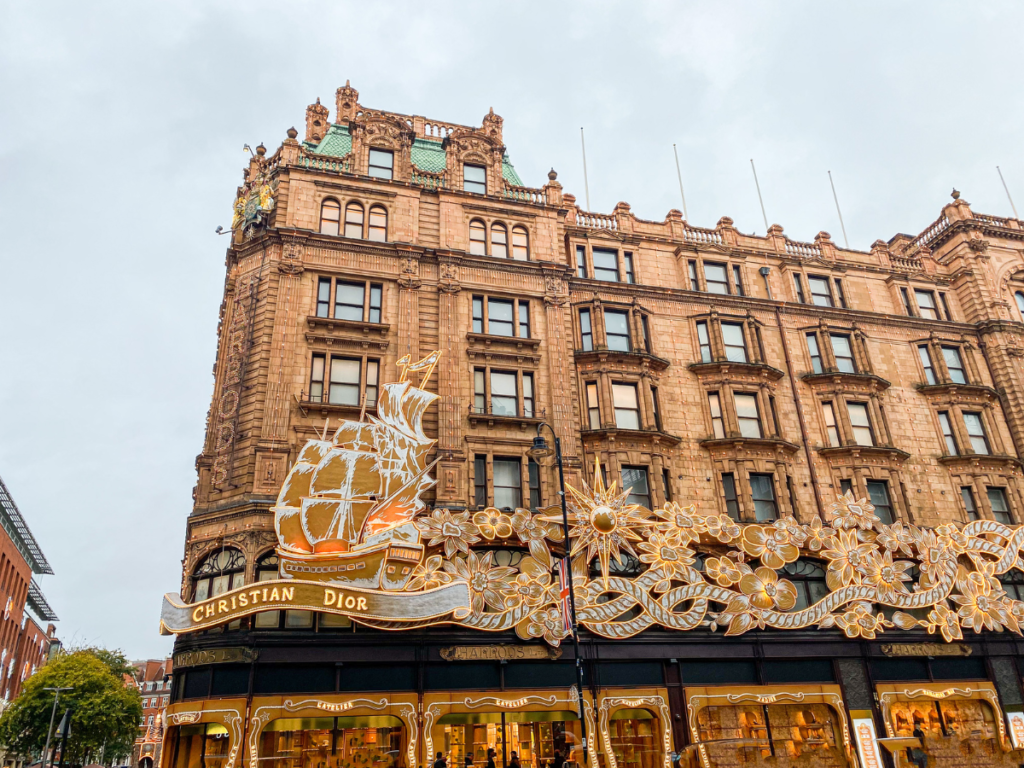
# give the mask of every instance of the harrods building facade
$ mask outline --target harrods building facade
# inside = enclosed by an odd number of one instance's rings
[[[301,141],[294,129],[272,154],[260,146],[245,172],[228,249],[213,397],[187,534],[180,599],[189,607],[284,575],[279,505],[305,446],[324,443],[339,425],[379,418],[387,383],[403,381],[411,364],[441,351],[419,387],[438,396],[421,415],[432,479],[418,523],[426,553],[401,590],[451,587],[464,574],[477,623],[442,620],[408,623],[305,608],[256,612],[178,633],[162,768],[257,768],[417,768],[443,752],[449,765],[484,764],[489,747],[506,766],[516,751],[524,768],[548,766],[556,752],[582,763],[581,726],[594,768],[761,765],[1019,765],[1024,744],[1021,529],[1024,518],[1024,229],[1019,221],[977,213],[957,193],[923,232],[876,241],[868,252],[841,248],[823,231],[811,242],[792,241],[777,224],[764,237],[742,234],[726,216],[713,228],[693,227],[674,209],[659,221],[639,219],[625,202],[606,214],[583,211],[551,171],[544,186],[530,188],[516,175],[493,109],[477,128],[369,109],[349,85],[338,89],[335,110],[311,104]],[[560,504],[557,469],[529,451],[542,421],[560,438],[567,485],[596,493],[617,484],[620,508],[639,509],[606,569],[587,551],[577,581],[586,717],[578,720],[572,645],[537,594],[558,586],[523,563],[556,565],[566,546],[542,516]]]

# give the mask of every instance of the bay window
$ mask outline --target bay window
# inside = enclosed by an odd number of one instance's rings
[[[640,416],[636,384],[612,383],[612,391],[616,428],[640,430]]]

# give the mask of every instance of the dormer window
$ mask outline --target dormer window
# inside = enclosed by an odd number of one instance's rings
[[[468,164],[464,164],[464,190],[472,193],[484,195],[487,193],[486,175],[486,169],[482,166]]]
[[[390,180],[393,179],[394,155],[391,151],[372,148],[369,151],[368,175],[372,177]]]

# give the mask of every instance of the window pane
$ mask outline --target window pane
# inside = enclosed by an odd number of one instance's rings
[[[713,427],[713,433],[715,438],[720,439],[725,437],[724,426],[721,410],[719,393],[715,392],[708,395]]]
[[[823,373],[823,368],[816,334],[809,332],[806,336],[808,348],[811,358],[813,373]]]
[[[356,203],[351,203],[346,206],[345,231],[345,236],[352,238],[362,238],[363,230],[363,217],[364,215],[362,206]]]
[[[808,281],[812,297],[813,304],[820,306],[824,306],[829,307],[833,306],[833,301],[828,280],[825,278],[813,276],[808,276]]]
[[[367,407],[375,407],[378,393],[379,365],[379,361],[375,360],[367,360],[367,383],[365,389],[365,400]]]
[[[973,492],[970,487],[961,487],[961,494],[968,521],[973,521],[978,519],[977,509],[975,504]]]
[[[949,455],[958,455],[958,450],[953,431],[949,417],[948,412],[939,412],[939,417],[940,425],[943,433],[946,450]]]
[[[533,374],[525,372],[522,376],[523,400],[523,415],[529,418],[534,417],[534,403],[533,380]]]
[[[723,473],[721,477],[723,489],[723,493],[726,504],[726,509],[728,516],[735,520],[739,521],[739,510],[734,477],[733,473]]]
[[[847,406],[855,441],[857,445],[874,446],[874,441],[869,418],[867,405],[862,403],[848,403]]]
[[[369,216],[368,239],[372,241],[381,242],[386,241],[387,223],[387,215],[385,209],[379,206],[375,206],[370,209]]]
[[[487,251],[486,244],[486,230],[484,224],[478,220],[470,221],[469,235],[470,237],[470,253],[474,255],[486,255]]]
[[[636,283],[633,265],[633,257],[631,253],[624,253],[624,261],[626,276],[626,282],[631,284]]]
[[[576,246],[577,272],[577,276],[581,278],[587,278],[586,254],[586,250],[584,246]]]
[[[353,321],[362,321],[365,290],[365,284],[359,283],[344,283],[339,281],[336,285],[335,310],[335,318]]]
[[[637,504],[649,509],[651,503],[647,469],[643,467],[623,467],[622,468],[622,490],[631,490],[626,503]]]
[[[629,352],[630,350],[628,322],[628,313],[617,311],[605,311],[605,320],[607,340],[607,345],[609,350]]]
[[[472,329],[474,333],[483,333],[483,301],[482,297],[474,296],[472,300]]]
[[[751,438],[762,438],[762,433],[758,411],[756,396],[749,394],[735,394],[735,403],[741,436]]]
[[[485,455],[476,455],[474,459],[474,502],[477,507],[484,507],[487,503],[486,467],[487,459]]]
[[[592,332],[590,310],[580,310],[581,342],[583,351],[593,351],[593,336]]]
[[[840,444],[837,427],[834,406],[832,402],[825,402],[823,405],[823,411],[829,445],[837,448]]]
[[[329,309],[331,285],[331,278],[320,278],[318,282],[316,309],[316,317],[329,317]]]
[[[837,369],[842,372],[855,373],[856,369],[849,337],[844,335],[835,334],[831,334],[830,339],[836,361]]]
[[[742,325],[730,323],[722,323],[721,326],[726,354],[727,360],[734,362],[747,362],[748,360],[746,352],[744,335]]]
[[[528,301],[520,300],[518,307],[519,315],[519,324],[518,335],[522,338],[530,338],[529,305]]]
[[[379,178],[388,179],[393,179],[393,152],[371,148],[369,151],[368,175]]]
[[[500,258],[508,258],[507,237],[507,232],[504,226],[500,224],[493,224],[491,228],[491,255]]]
[[[892,511],[892,506],[888,490],[888,484],[884,481],[873,481],[869,480],[866,484],[870,500],[875,507],[875,513],[883,524],[890,525],[894,522]]]
[[[340,204],[332,200],[327,200],[322,203],[320,233],[330,235],[338,235],[340,230]]]
[[[1024,321],[1024,293],[1019,292],[1015,293],[1015,298],[1018,308],[1018,309]]]
[[[525,261],[528,260],[528,235],[526,230],[521,227],[514,227],[512,231],[512,251],[513,259]]]
[[[333,358],[331,363],[329,403],[334,404],[359,405],[359,389],[361,360],[338,358]]]
[[[373,323],[381,323],[382,292],[382,286],[378,284],[372,284],[370,294],[370,304],[369,321]]]
[[[725,265],[705,262],[704,267],[705,278],[707,285],[707,290],[709,293],[722,294],[724,295],[729,293],[726,269]]]
[[[982,420],[980,413],[964,412],[963,416],[966,429],[971,441],[973,452],[977,454],[988,454],[989,450]]]
[[[486,184],[486,171],[485,167],[466,164],[464,167],[464,190],[470,192],[480,194],[486,194],[487,189]]]
[[[1009,508],[1007,502],[1006,494],[1004,489],[995,487],[988,487],[987,493],[995,521],[1008,525],[1012,524]]]
[[[613,250],[599,249],[595,248],[592,252],[592,256],[594,268],[595,278],[601,280],[615,282],[619,282],[618,265],[618,252]]]
[[[942,349],[943,358],[947,367],[951,381],[957,383],[966,384],[966,378],[962,359],[959,350],[954,347],[944,347]]]
[[[934,319],[938,319],[933,291],[928,291],[915,289],[915,293],[921,318]]]
[[[701,362],[711,362],[712,359],[710,341],[706,322],[699,322],[696,324],[699,343]]]
[[[477,413],[485,413],[485,399],[486,395],[485,388],[485,371],[482,369],[474,369],[474,411]]]
[[[640,429],[637,395],[636,385],[624,384],[612,384],[613,400],[616,418],[616,426],[623,429]]]
[[[513,311],[513,301],[488,299],[488,333],[491,335],[510,336],[514,336]]]
[[[517,416],[517,389],[516,374],[511,373],[491,372],[491,414],[502,416]]]
[[[501,509],[509,508],[514,509],[521,506],[521,464],[519,459],[503,459],[495,458],[493,463],[494,479],[494,494],[495,506]]]
[[[933,385],[937,383],[937,381],[931,359],[930,353],[928,347],[925,345],[918,346],[920,359],[925,372],[927,384]]]
[[[777,513],[774,492],[773,479],[772,475],[756,474],[750,474],[751,493],[754,504],[756,518],[759,523],[776,519]]]

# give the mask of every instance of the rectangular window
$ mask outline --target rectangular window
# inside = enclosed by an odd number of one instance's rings
[[[716,263],[704,262],[704,274],[708,293],[727,295],[730,293],[727,277],[726,265]]]
[[[817,374],[823,372],[823,365],[816,333],[808,333],[806,336],[807,344],[811,360],[813,373]]]
[[[362,321],[364,314],[365,284],[343,282],[339,280],[336,284],[335,295],[335,318],[352,321]]]
[[[637,504],[647,509],[651,509],[651,499],[647,469],[643,467],[622,466],[622,488],[630,491],[626,501],[629,504]]]
[[[837,426],[835,411],[833,402],[828,401],[823,403],[823,411],[828,443],[830,447],[840,447],[840,441]]]
[[[600,429],[600,414],[598,394],[598,386],[596,382],[587,382],[586,387],[587,404],[589,428],[595,430]]]
[[[380,178],[389,180],[393,178],[394,152],[372,148],[369,150],[368,175],[372,177]]]
[[[944,439],[946,451],[948,455],[954,456],[960,454],[957,445],[948,412],[943,411],[938,413],[938,416]]]
[[[639,315],[644,352],[651,353],[650,337],[648,319],[646,315]]]
[[[360,406],[361,360],[357,358],[344,358],[332,357],[330,367],[330,376],[329,403],[356,406]]]
[[[960,488],[965,511],[969,522],[978,520],[979,517],[972,488],[968,486],[965,486]]]
[[[909,295],[907,288],[901,286],[900,291],[901,298],[904,305],[904,308],[908,316],[913,316],[914,314]]]
[[[582,351],[593,351],[593,334],[591,322],[591,314],[589,309],[581,309],[579,312],[581,336]]]
[[[722,322],[721,326],[727,361],[746,363],[748,359],[745,343],[745,338],[742,324],[730,323]]]
[[[487,299],[487,334],[510,337],[514,336],[514,325],[513,302],[509,300]]]
[[[962,358],[959,349],[955,347],[944,346],[941,348],[944,361],[948,371],[950,379],[953,383],[963,384],[967,383],[965,370]]]
[[[800,273],[794,273],[793,275],[796,299],[800,303],[806,303],[806,300]]]
[[[491,414],[497,416],[518,416],[516,373],[512,372],[502,372],[492,371],[490,375],[491,393]]]
[[[530,510],[537,511],[542,505],[540,474],[540,469],[539,464],[532,458],[528,460],[528,472],[530,503]]]
[[[530,326],[529,304],[527,300],[521,299],[518,304],[518,318],[519,322],[518,327],[518,336],[521,338],[530,338],[531,333]]]
[[[857,372],[849,336],[840,334],[830,334],[830,339],[836,363],[837,370],[841,372],[852,373]]]
[[[533,418],[535,413],[534,378],[532,373],[522,373],[523,399],[523,416],[527,418]]]
[[[579,278],[586,279],[588,276],[586,262],[586,250],[584,246],[576,246],[576,260],[577,274]]]
[[[487,194],[486,173],[486,169],[482,166],[464,164],[464,190],[468,192],[479,194]]]
[[[847,304],[842,282],[840,278],[834,278],[834,281],[836,296],[840,307],[846,308]]]
[[[633,259],[633,254],[629,252],[624,252],[624,262],[626,282],[630,284],[636,284]]]
[[[474,412],[478,414],[486,414],[486,400],[485,379],[486,373],[485,369],[478,368],[474,370]]]
[[[940,303],[946,320],[952,320],[952,316],[949,307],[946,294],[941,292],[939,294]]]
[[[716,439],[721,439],[725,437],[724,424],[719,393],[713,392],[708,395],[713,430],[713,434]]]
[[[521,477],[521,460],[517,458],[497,458],[493,459],[494,484],[494,506],[500,509],[510,509],[514,510],[522,506]]]
[[[917,303],[920,317],[927,319],[939,319],[936,305],[934,293],[928,290],[915,289],[914,293]]]
[[[673,499],[671,488],[670,473],[668,469],[663,469],[662,472],[663,487],[665,499],[666,502],[671,502]]]
[[[817,306],[830,307],[834,306],[834,303],[828,278],[816,276],[808,276],[808,282],[812,298],[812,303]]]
[[[847,402],[847,407],[852,429],[855,444],[865,446],[874,446],[875,442],[868,412],[868,407],[866,403]]]
[[[382,284],[371,284],[370,289],[370,300],[368,321],[371,323],[381,323],[382,301]]]
[[[736,294],[740,296],[745,296],[745,293],[743,285],[741,267],[738,265],[733,265],[732,268],[733,278],[733,282]]]
[[[762,438],[762,430],[756,396],[752,394],[744,394],[736,393],[734,396],[738,422],[741,436],[748,438]]]
[[[623,311],[606,310],[604,314],[608,349],[614,351],[630,352],[631,348],[628,324],[628,313]]]
[[[690,285],[690,289],[693,291],[700,291],[700,289],[697,274],[697,262],[691,259],[688,263],[688,273]],[[1021,314],[1024,314],[1023,310]]]
[[[870,501],[875,508],[875,513],[883,525],[892,525],[894,521],[893,509],[888,487],[887,481],[868,480],[866,483]]]
[[[474,460],[474,502],[477,507],[487,507],[487,480],[486,476],[487,466],[487,459],[485,455],[477,454]]]
[[[963,417],[965,425],[972,447],[973,453],[977,454],[986,455],[990,453],[989,445],[980,412],[963,412]]]
[[[653,413],[655,424],[655,428],[660,431],[662,431],[662,425],[660,411],[660,407],[657,387],[650,387],[651,394]]]
[[[707,323],[703,321],[696,323],[699,345],[700,357],[701,362],[706,363],[712,361],[712,355]]]
[[[750,474],[751,494],[754,506],[755,515],[758,522],[765,522],[777,519],[777,508],[774,490],[773,476],[769,474]]]
[[[592,253],[595,279],[612,282],[619,282],[618,255],[618,251],[605,249],[593,248]]]
[[[840,490],[843,495],[853,490],[852,480],[848,479],[840,479]]]
[[[479,296],[473,296],[472,301],[472,329],[474,333],[484,334],[483,315],[483,298]]]
[[[926,383],[930,385],[935,385],[937,381],[929,349],[927,345],[919,345],[918,349],[920,358],[926,377]]]
[[[640,430],[639,410],[636,385],[617,383],[612,385],[616,426],[621,429],[627,429]]]
[[[375,360],[367,360],[365,395],[365,403],[367,408],[375,408],[378,398],[379,376],[379,361]]]
[[[733,473],[722,473],[721,477],[723,492],[726,508],[727,516],[738,522],[740,518],[738,500],[736,492],[735,481]]]
[[[996,521],[1005,525],[1012,525],[1012,520],[1007,500],[1005,489],[997,487],[987,487],[987,494],[992,510],[994,518]]]
[[[331,282],[330,278],[321,277],[318,281],[317,293],[316,316],[323,318],[329,317]]]

